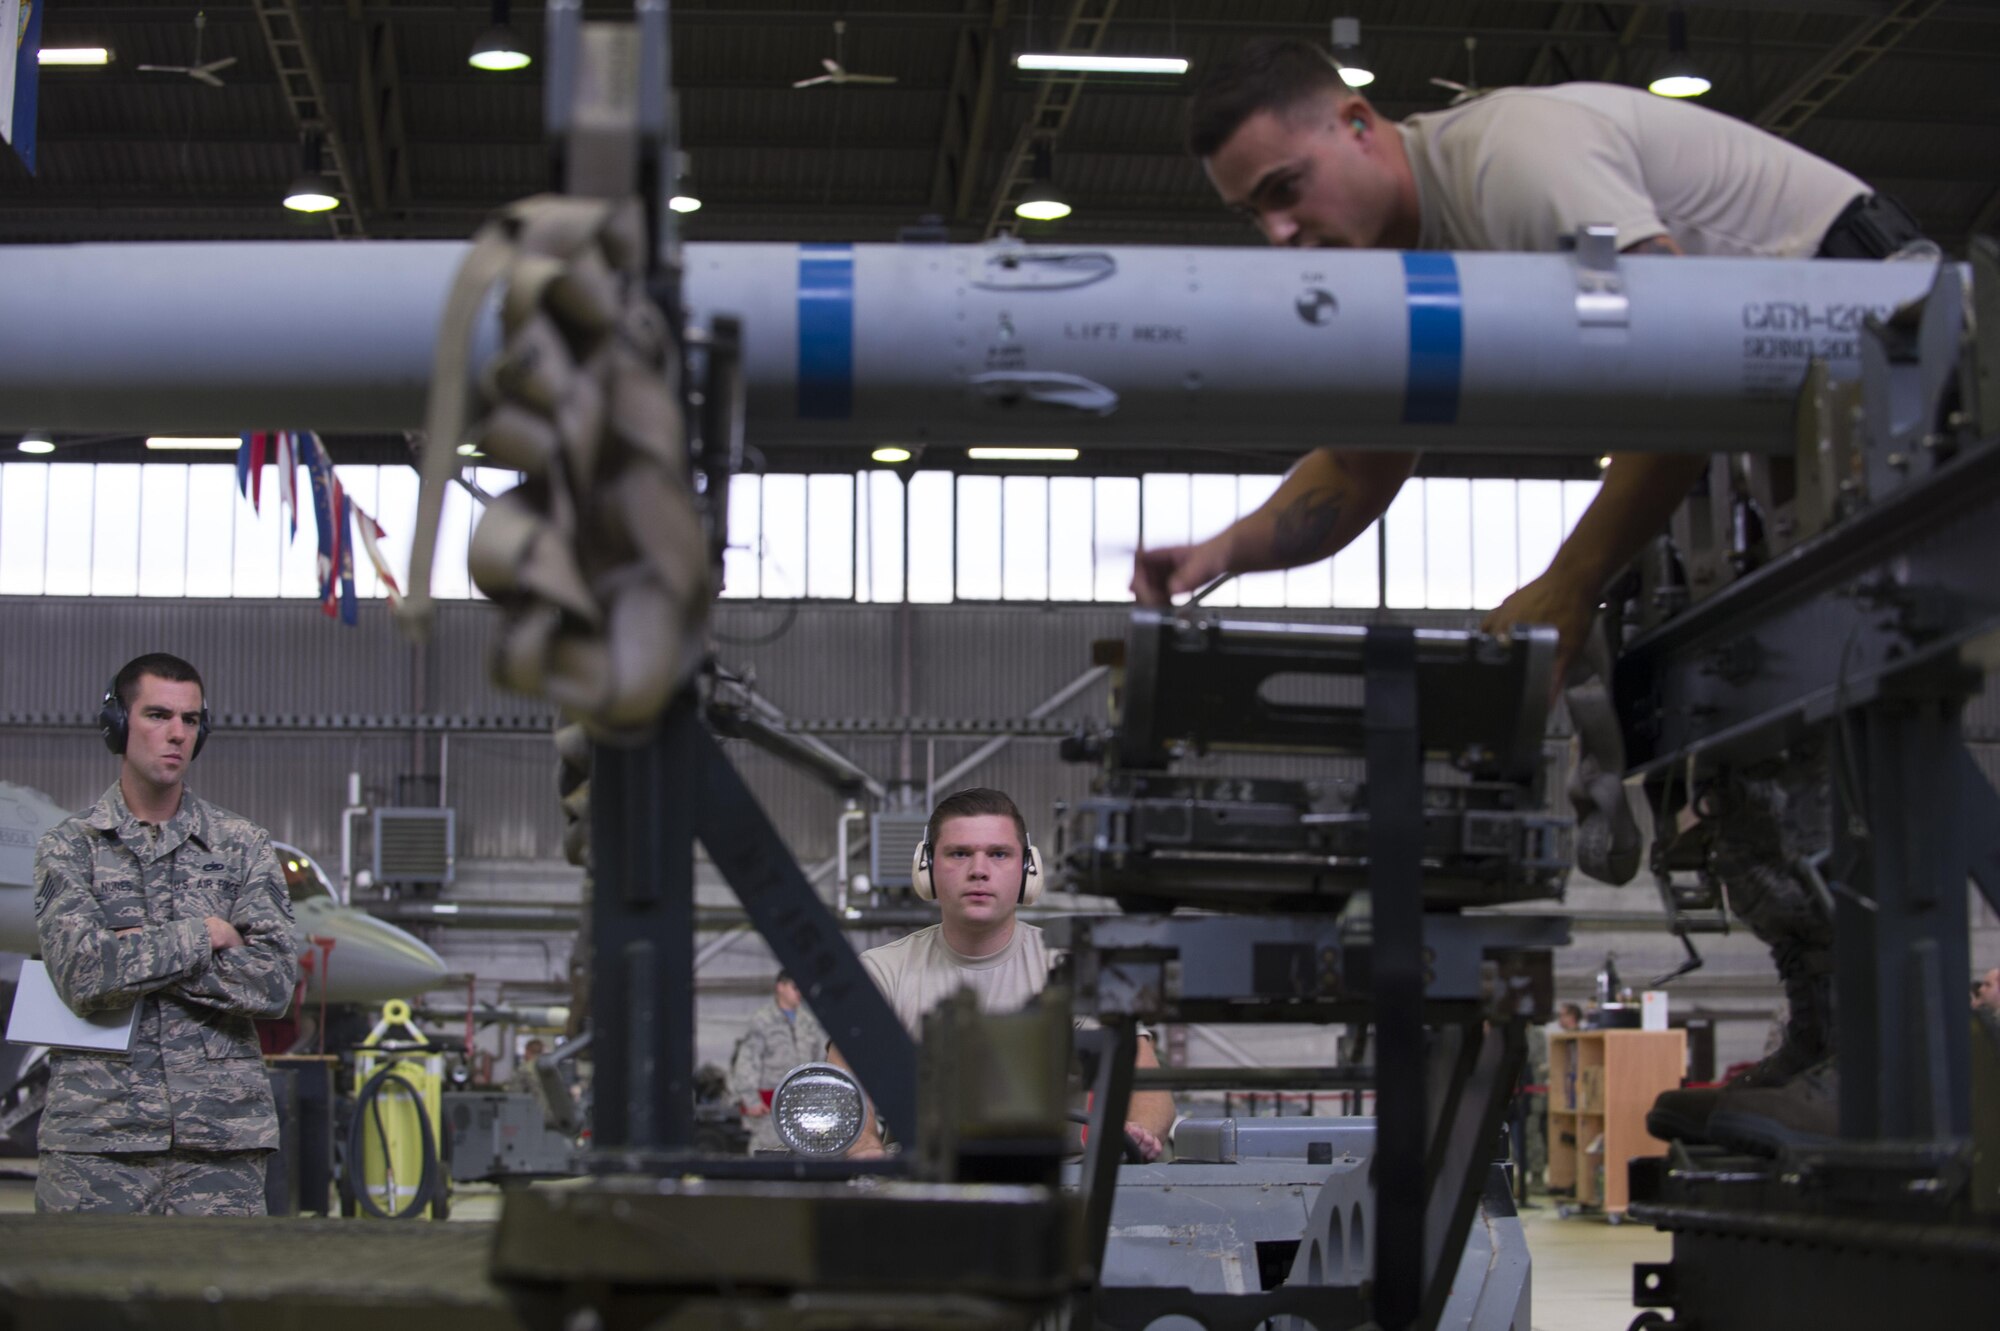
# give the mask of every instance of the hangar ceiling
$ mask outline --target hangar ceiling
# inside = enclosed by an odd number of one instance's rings
[[[982,236],[1012,148],[1035,107],[1039,82],[1008,67],[1012,51],[1054,47],[1072,10],[1110,14],[1100,40],[1104,53],[1180,54],[1202,68],[1253,35],[1282,32],[1323,40],[1334,13],[1357,14],[1381,75],[1368,92],[1394,116],[1445,104],[1431,76],[1467,80],[1467,37],[1484,87],[1595,78],[1642,84],[1665,59],[1668,5],[1552,3],[1541,0],[1088,0],[873,0],[865,5],[673,0],[675,77],[701,211],[688,221],[692,239],[888,240],[926,214],[942,218],[957,241]],[[547,183],[539,99],[541,62],[514,74],[474,71],[465,57],[491,17],[485,0],[210,0],[202,58],[237,57],[218,88],[138,65],[189,63],[197,5],[56,3],[46,10],[44,45],[106,45],[114,55],[109,68],[44,70],[39,176],[0,153],[0,238],[11,240],[297,237],[329,230],[283,211],[279,197],[299,166],[298,127],[258,11],[270,10],[281,33],[294,11],[356,189],[360,225],[370,237],[464,236],[489,209]],[[1691,45],[1716,82],[1706,104],[1742,117],[1769,117],[1815,67],[1842,58],[1859,72],[1833,82],[1793,134],[1797,141],[1902,198],[1948,247],[1999,213],[2000,7],[1968,0],[1735,0],[1686,4]],[[1055,176],[1078,210],[1049,234],[1094,243],[1246,243],[1256,238],[1219,210],[1180,143],[1184,80],[1098,78],[1086,81],[1056,147]],[[845,20],[848,67],[897,79],[896,84],[792,88],[833,52],[835,18]],[[514,4],[512,24],[539,56],[542,5]],[[631,10],[614,0],[590,0],[585,10],[608,17]]]

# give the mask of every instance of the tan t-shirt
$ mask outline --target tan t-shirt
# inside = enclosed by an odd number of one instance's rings
[[[893,942],[863,952],[859,958],[907,1030],[918,1037],[925,1013],[961,988],[973,988],[982,1012],[1008,1012],[1018,1010],[1046,987],[1055,952],[1047,946],[1042,929],[1017,919],[1007,946],[987,957],[970,957],[956,952],[944,940],[941,924],[929,926]]]
[[[1551,252],[1584,224],[1616,225],[1620,249],[1665,233],[1689,255],[1811,257],[1840,211],[1869,188],[1853,175],[1746,122],[1621,85],[1581,83],[1544,88],[1499,89],[1447,110],[1410,116],[1399,123],[1421,199],[1420,249]]]

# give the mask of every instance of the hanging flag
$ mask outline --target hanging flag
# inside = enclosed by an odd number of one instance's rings
[[[0,0],[0,40],[9,44],[0,49],[0,136],[12,146],[31,175],[37,171],[36,151],[40,37],[44,0]]]
[[[340,617],[345,624],[352,627],[358,624],[358,609],[355,587],[353,556],[353,537],[354,507],[351,500],[344,493],[336,476],[334,484],[336,500],[339,506],[338,534],[340,538]]]
[[[281,432],[276,437],[275,460],[279,470],[279,486],[278,495],[282,517],[289,513],[290,539],[296,540],[298,525],[298,504],[296,472],[301,460],[299,452],[301,436],[291,432]]]
[[[253,433],[251,441],[250,474],[253,507],[261,514],[261,488],[265,464],[271,436],[266,433]]]
[[[312,490],[318,537],[318,573],[322,612],[331,618],[337,614],[337,571],[339,567],[339,532],[335,517],[339,512],[335,491],[337,483],[322,447],[315,446],[308,456],[308,474]]]
[[[385,535],[375,520],[356,506],[357,527],[363,547],[381,582],[387,591],[387,598],[393,611],[401,598],[400,586],[390,570],[378,544],[378,539]]]
[[[354,627],[359,622],[354,553],[356,535],[387,592],[392,608],[401,598],[401,589],[377,543],[386,533],[345,491],[329,453],[317,435],[309,432],[247,432],[242,435],[236,465],[239,491],[261,511],[262,470],[267,460],[279,467],[277,496],[282,515],[289,512],[292,537],[297,537],[299,503],[297,469],[305,467],[315,515],[318,587],[322,613]]]

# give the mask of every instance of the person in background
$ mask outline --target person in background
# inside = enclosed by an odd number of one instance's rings
[[[94,805],[43,835],[34,860],[36,928],[50,980],[64,1003],[80,1015],[139,1005],[136,1031],[128,1054],[57,1050],[39,1133],[38,1212],[264,1215],[267,1158],[279,1145],[279,1122],[253,1019],[281,1017],[290,1006],[298,976],[290,896],[265,830],[192,794],[184,778],[210,732],[204,684],[192,664],[156,652],[127,662],[102,697],[102,740],[119,758],[119,776]]]
[[[523,1047],[505,1087],[506,1092],[518,1094],[535,1094],[537,1076],[534,1063],[545,1051],[544,1042],[539,1038],[530,1038]]]
[[[771,1099],[782,1078],[796,1066],[825,1059],[828,1042],[827,1033],[802,1001],[802,994],[790,974],[781,970],[774,981],[772,1001],[759,1008],[752,1016],[744,1036],[739,1041],[731,1064],[730,1089],[745,1119],[752,1126],[751,1151],[786,1149],[770,1116]]]
[[[861,954],[862,963],[912,1037],[920,1036],[924,1014],[960,989],[973,989],[983,1012],[1015,1012],[1045,988],[1058,952],[1048,946],[1039,927],[1017,919],[1018,909],[1038,891],[1039,864],[1018,806],[1002,791],[974,787],[941,800],[928,820],[917,873],[929,879],[919,893],[938,902],[941,922]],[[1162,1155],[1176,1116],[1170,1092],[1134,1092],[1124,1130],[1134,1149],[1149,1162]],[[850,1154],[863,1157],[883,1153],[883,1144],[872,1111]],[[1158,1067],[1152,1035],[1143,1031],[1137,1043],[1135,1067]],[[829,1060],[845,1063],[833,1049]]]

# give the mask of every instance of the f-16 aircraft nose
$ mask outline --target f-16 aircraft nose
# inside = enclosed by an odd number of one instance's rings
[[[301,940],[301,969],[307,980],[307,1001],[371,1003],[399,997],[406,998],[443,984],[447,968],[442,958],[425,943],[400,929],[355,910],[326,903],[317,911],[300,910]]]

